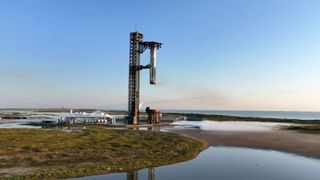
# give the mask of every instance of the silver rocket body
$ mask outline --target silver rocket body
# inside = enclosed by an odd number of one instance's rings
[[[156,84],[156,68],[157,54],[157,50],[156,46],[154,46],[150,48],[150,75],[149,80],[150,78],[150,84]]]

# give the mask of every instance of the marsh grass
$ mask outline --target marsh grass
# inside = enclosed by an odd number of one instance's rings
[[[297,131],[303,133],[316,134],[320,134],[320,125],[316,125],[318,124],[314,125],[295,125],[284,127],[284,129],[288,130],[292,130]]]
[[[195,156],[203,147],[203,143],[194,139],[171,133],[141,131],[133,130],[97,129],[90,129],[72,132],[68,132],[55,130],[31,129],[2,129],[0,132],[0,169],[7,169],[19,167],[24,168],[33,167],[34,171],[30,171],[26,173],[14,173],[7,172],[0,174],[0,179],[45,179],[75,177],[80,176],[131,170],[163,165],[186,160]]]

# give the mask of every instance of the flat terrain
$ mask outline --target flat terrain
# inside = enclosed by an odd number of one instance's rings
[[[125,171],[157,166],[174,163],[190,159],[196,156],[204,147],[204,143],[191,138],[172,133],[129,130],[103,129],[93,129],[74,131],[71,132],[58,130],[30,129],[1,129],[0,134],[0,179],[50,179],[86,176],[90,175]]]
[[[262,149],[269,149],[287,152],[320,159],[320,134],[316,134],[302,133],[299,131],[292,131],[279,129],[267,131],[257,132],[259,131],[249,131],[247,132],[243,131],[239,132],[235,131],[220,131],[193,129],[184,129],[182,130],[174,130],[174,132],[186,135],[200,139],[204,140],[211,146],[227,146],[244,147]]]

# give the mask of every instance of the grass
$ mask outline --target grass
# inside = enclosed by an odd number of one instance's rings
[[[3,112],[1,113],[0,114],[0,118],[5,119],[25,119],[26,117],[26,115],[22,113],[18,112],[14,112],[8,113]]]
[[[16,129],[2,129],[0,132],[0,179],[51,179],[85,176],[106,173],[126,171],[169,164],[190,159],[200,152],[204,145],[200,141],[172,133],[154,132],[130,130],[100,129],[90,129],[73,132],[67,132],[54,130]],[[14,173],[10,172],[10,168],[20,168],[22,172]],[[33,168],[31,171],[23,172],[24,168]]]

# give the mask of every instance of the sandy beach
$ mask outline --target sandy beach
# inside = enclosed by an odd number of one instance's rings
[[[296,131],[283,130],[273,127],[275,128],[269,128],[268,130],[262,129],[255,130],[242,128],[238,131],[237,129],[228,130],[224,129],[220,130],[212,129],[202,129],[192,128],[188,129],[184,128],[179,129],[174,129],[171,131],[177,133],[182,134],[203,140],[207,142],[209,146],[225,146],[244,147],[260,149],[266,149],[275,150],[292,153],[304,156],[316,158],[320,159],[320,134],[309,134],[296,132]]]

